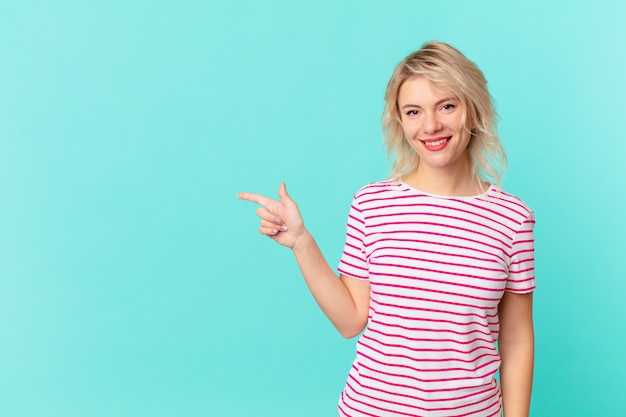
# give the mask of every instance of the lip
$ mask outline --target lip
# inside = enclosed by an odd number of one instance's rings
[[[450,141],[451,136],[441,136],[443,137],[430,138],[419,141],[423,144],[424,148],[430,151],[438,151],[444,149]]]

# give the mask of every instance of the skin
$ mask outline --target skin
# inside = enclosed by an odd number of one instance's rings
[[[421,75],[406,80],[399,89],[398,102],[402,125],[407,141],[419,157],[419,165],[401,179],[408,185],[428,193],[449,196],[470,196],[482,193],[487,185],[477,183],[471,175],[471,163],[467,149],[472,134],[463,124],[464,109],[458,99],[451,93],[434,85]],[[279,200],[252,193],[240,193],[238,198],[260,204],[257,213],[261,220],[260,232],[293,251],[307,285],[322,310],[342,335],[347,338],[357,336],[367,325],[370,291],[369,282],[335,274],[324,258],[313,237],[307,230],[297,205],[289,195],[283,182],[278,189]],[[499,306],[500,334],[498,344],[502,362],[500,371],[505,417],[527,417],[529,413],[534,354],[534,335],[532,317],[532,294],[518,294],[505,292]],[[439,144],[443,140],[446,146]]]
[[[298,265],[307,284],[317,303],[343,337],[350,338],[356,336],[364,329],[367,322],[369,303],[369,282],[365,280],[358,280],[342,275],[338,278],[326,261],[313,237],[306,229],[301,215],[297,205],[289,195],[283,182],[279,188],[278,192],[280,199],[276,200],[254,193],[240,193],[238,198],[257,203],[261,205],[257,210],[257,214],[261,219],[260,233],[268,236],[278,243],[291,249],[295,255]]]
[[[530,410],[530,404],[533,374],[534,354],[534,334],[532,314],[532,293],[524,294],[517,294],[506,291],[499,305],[500,333],[498,343],[499,352],[501,357],[500,378],[505,413],[505,417],[528,417]]]
[[[453,196],[475,195],[481,192],[471,174],[471,164],[467,151],[471,133],[463,125],[464,110],[455,95],[434,85],[423,76],[416,76],[405,81],[400,88],[398,96],[398,105],[403,129],[408,143],[419,157],[419,165],[402,179],[409,185],[423,191],[435,194]],[[445,149],[434,150],[426,145],[439,139],[446,141]]]

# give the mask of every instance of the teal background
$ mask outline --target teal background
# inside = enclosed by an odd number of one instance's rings
[[[315,305],[289,252],[258,234],[254,205],[236,199],[239,190],[275,195],[279,182],[285,180],[331,265],[337,264],[342,249],[347,211],[353,194],[364,183],[385,178],[389,171],[378,125],[385,85],[396,63],[426,40],[450,41],[480,66],[486,75],[501,116],[500,132],[511,162],[503,187],[521,197],[537,212],[536,245],[538,288],[535,295],[536,363],[532,416],[624,416],[626,330],[624,255],[626,227],[624,126],[626,3],[619,1],[551,2],[537,1],[343,1],[292,2],[288,1],[34,1],[0,2],[0,417],[218,416],[332,416],[353,357],[355,340],[343,340]]]

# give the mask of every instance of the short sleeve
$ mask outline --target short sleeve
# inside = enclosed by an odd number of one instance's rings
[[[343,253],[337,270],[342,274],[357,279],[365,280],[369,279],[369,275],[366,256],[364,238],[365,240],[365,224],[363,212],[359,207],[355,197],[350,208],[347,224],[346,240]]]
[[[534,213],[531,212],[522,223],[513,240],[509,269],[509,274],[505,290],[516,293],[527,293],[532,292],[535,288],[534,248],[534,230],[535,220]]]

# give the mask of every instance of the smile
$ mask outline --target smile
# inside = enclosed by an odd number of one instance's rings
[[[421,140],[421,141],[427,149],[432,150],[439,150],[444,148],[447,144],[451,137],[439,137],[441,138],[436,138],[428,140]]]

